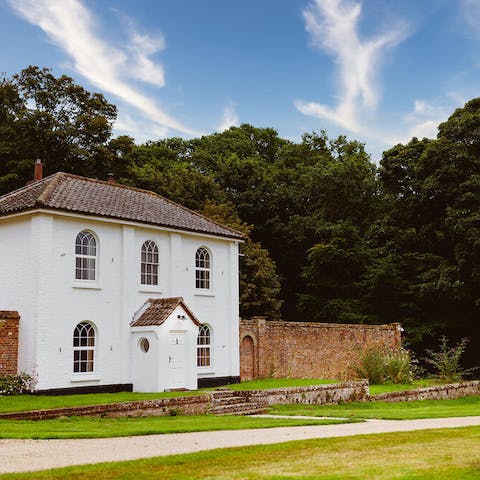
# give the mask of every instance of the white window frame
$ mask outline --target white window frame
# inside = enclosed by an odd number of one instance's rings
[[[75,240],[75,281],[82,283],[98,283],[98,255],[99,245],[98,238],[92,231],[84,229],[78,233]],[[87,244],[85,244],[85,238],[89,239]],[[89,265],[85,268],[83,265]],[[80,267],[78,264],[80,260]],[[92,246],[93,248],[93,255],[92,252]]]
[[[142,245],[141,249],[140,266],[140,285],[149,287],[154,286],[154,287],[159,285],[159,249],[157,243],[152,240],[146,240]]]
[[[197,337],[197,367],[199,370],[206,369],[210,369],[213,367],[212,342],[212,328],[207,324],[203,324],[199,326],[199,331]]]
[[[195,286],[196,290],[207,291],[212,291],[212,254],[210,250],[205,246],[201,246],[196,250],[195,255]]]
[[[97,333],[95,325],[88,321],[82,321],[75,326],[73,334],[73,375],[87,375],[95,373],[96,369],[96,345]],[[86,351],[86,355],[81,354]]]

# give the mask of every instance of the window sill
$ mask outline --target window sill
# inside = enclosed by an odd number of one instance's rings
[[[153,285],[141,285],[139,288],[139,292],[142,293],[156,293],[160,294],[163,293],[163,288],[159,287],[161,286]]]
[[[215,370],[214,370],[210,367],[197,367],[198,369],[197,373],[198,377],[209,375],[213,375],[215,374]]]
[[[86,282],[79,281],[75,281],[72,286],[72,288],[85,289],[97,290],[101,290],[101,288],[98,283],[85,281]]]
[[[76,374],[73,374],[70,379],[70,382],[81,382],[98,381],[100,380],[100,376],[96,374],[84,373],[80,373]]]
[[[210,290],[195,290],[194,293],[195,296],[214,297],[216,296],[215,292],[214,292]]]

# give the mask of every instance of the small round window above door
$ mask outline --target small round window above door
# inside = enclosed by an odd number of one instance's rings
[[[146,353],[149,351],[150,347],[149,341],[147,338],[143,337],[139,340],[139,346],[141,351],[145,353]]]

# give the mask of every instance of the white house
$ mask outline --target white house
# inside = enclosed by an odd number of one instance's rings
[[[38,391],[102,391],[131,388],[135,391],[161,391],[171,389],[188,389],[237,381],[239,376],[238,246],[244,235],[151,192],[64,173],[57,173],[0,197],[0,310],[17,310],[20,314],[18,370],[36,375]]]

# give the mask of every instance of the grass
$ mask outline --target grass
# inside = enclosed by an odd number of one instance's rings
[[[61,408],[90,405],[135,401],[177,397],[191,395],[200,395],[205,392],[197,391],[142,393],[125,392],[111,393],[83,394],[51,396],[52,395],[28,395],[6,396],[0,396],[0,413]]]
[[[199,479],[220,480],[232,479],[265,480],[318,480],[369,479],[452,480],[469,480],[478,479],[480,466],[480,427],[445,429],[359,436],[291,442],[273,445],[213,450],[199,453],[130,461],[80,466],[23,474],[9,474],[8,479],[68,479],[72,480],[88,478],[109,479],[130,479],[195,480]]]
[[[327,424],[347,423],[351,421],[333,420],[313,420],[281,418],[258,418],[246,416],[227,416],[199,415],[197,416],[139,417],[98,418],[94,417],[65,417],[57,419],[36,421],[20,420],[0,420],[0,438],[33,439],[43,439],[96,438],[189,432],[223,430],[232,430]]]
[[[410,384],[396,384],[392,383],[378,384],[370,385],[369,390],[371,395],[400,391],[433,386],[442,384],[438,380],[432,379],[423,379],[419,380],[415,380]]]
[[[306,405],[302,404],[276,405],[271,407],[269,413],[283,415],[297,415],[342,417],[362,419],[374,418],[385,419],[411,419],[436,418],[480,415],[480,395],[476,395],[452,400],[429,400],[391,403],[378,401],[350,403],[335,405]]]
[[[34,395],[0,396],[0,413],[61,408],[90,405],[168,398],[193,395],[200,395],[208,391],[215,390],[212,388],[194,391],[143,393],[122,392],[114,393],[84,394],[55,396],[45,395]],[[260,389],[323,384],[336,382],[332,380],[314,379],[265,379],[245,382],[239,384],[227,385],[224,387],[236,390]]]
[[[53,396],[45,395],[0,396],[0,413],[61,408],[80,406],[156,399],[169,398],[182,396],[199,395],[215,389],[211,388],[194,391],[147,393],[134,393],[130,392],[87,394]],[[320,379],[309,379],[270,378],[243,382],[239,384],[226,385],[224,388],[235,390],[256,390],[274,388],[291,387],[338,383],[336,380]],[[432,380],[420,380],[408,385],[394,384],[374,385],[370,386],[371,394],[390,392],[422,387],[437,384]]]

